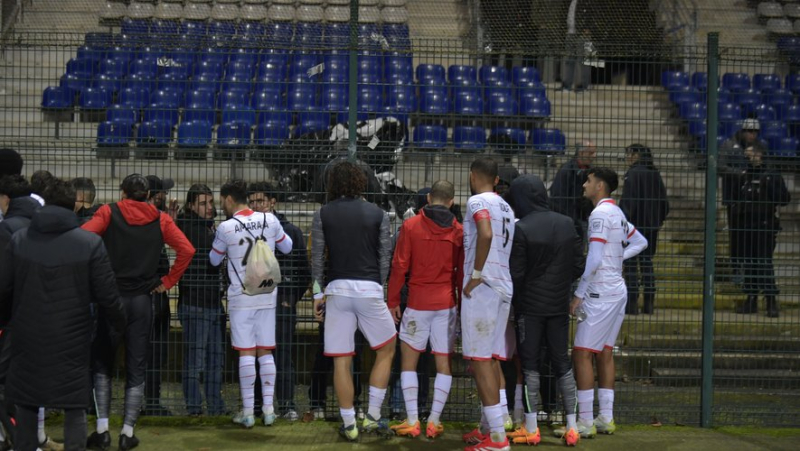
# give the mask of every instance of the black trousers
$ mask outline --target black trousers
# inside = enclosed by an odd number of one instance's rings
[[[14,449],[20,451],[33,451],[37,450],[39,445],[38,436],[38,413],[39,407],[23,406],[16,406],[16,440],[14,444]],[[87,423],[85,409],[65,409],[64,428],[64,447],[66,451],[81,451],[86,449],[86,445]]]
[[[152,306],[153,312],[152,331],[148,349],[147,369],[145,391],[145,408],[160,405],[160,397],[162,374],[163,368],[168,356],[168,346],[171,315],[168,295],[165,293],[152,295]]]
[[[779,292],[776,283],[774,269],[773,257],[776,244],[777,231],[773,230],[739,229],[732,229],[732,242],[735,242],[741,255],[740,259],[744,280],[743,291],[749,295],[763,294],[769,296],[776,296]]]
[[[551,385],[555,386],[555,381],[569,372],[572,368],[568,353],[569,327],[569,318],[567,314],[550,317],[538,316],[523,314],[517,314],[517,331],[519,344],[518,350],[523,370],[534,371],[542,374],[543,364],[546,360],[542,348],[546,345],[552,372]],[[541,391],[549,394],[551,399],[546,400],[543,392],[543,405],[547,408],[548,400],[551,404],[551,410],[556,402],[552,387],[547,388],[542,384]]]
[[[92,369],[94,373],[98,373],[113,377],[114,361],[118,345],[124,341],[125,353],[126,389],[138,386],[145,382],[147,364],[148,348],[150,341],[153,313],[151,295],[139,295],[127,297],[123,296],[121,299],[126,311],[127,323],[125,331],[116,331],[111,328],[101,314],[98,324],[98,332],[92,348]]]
[[[653,258],[656,253],[659,229],[638,229],[641,234],[648,240],[648,246],[638,255],[629,259],[624,262],[624,273],[628,294],[628,303],[637,304],[640,292],[642,292],[647,296],[654,296],[656,291],[654,270],[653,267]]]
[[[316,354],[311,376],[311,384],[309,388],[309,393],[310,405],[312,409],[320,409],[327,410],[327,398],[328,378],[333,372],[333,358],[324,356],[324,323],[320,323],[319,328],[319,337],[317,354]],[[361,332],[357,330],[355,336],[355,347],[356,353],[353,357],[354,399],[354,406],[358,407],[361,404],[360,399],[362,388],[361,377],[362,379],[361,353],[365,340]]]

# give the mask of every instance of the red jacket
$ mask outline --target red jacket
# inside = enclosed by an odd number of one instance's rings
[[[456,305],[457,295],[462,283],[463,273],[462,267],[464,258],[462,225],[453,218],[451,226],[443,227],[426,215],[424,208],[418,215],[405,221],[398,233],[397,243],[393,259],[389,287],[388,307],[393,308],[400,305],[400,292],[408,274],[408,307],[417,310],[440,310],[450,308]]]
[[[164,242],[178,254],[174,263],[171,267],[168,274],[161,279],[165,287],[169,289],[176,285],[190,263],[196,251],[193,246],[169,215],[160,211],[153,205],[143,202],[125,199],[116,203],[126,222],[131,225],[142,225],[150,223],[160,215],[160,227]],[[111,210],[109,205],[102,205],[89,221],[82,225],[83,229],[102,236],[111,222]]]

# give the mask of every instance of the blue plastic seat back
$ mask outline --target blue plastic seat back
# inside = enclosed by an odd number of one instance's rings
[[[155,120],[153,121],[146,121],[141,124],[140,125],[137,131],[137,146],[142,147],[164,147],[168,146],[172,138],[172,126],[175,125],[165,121]]]
[[[480,81],[484,86],[494,85],[498,85],[498,81],[504,85],[510,83],[508,72],[505,67],[497,66],[482,66],[479,70]]]
[[[405,85],[394,85],[387,87],[385,101],[384,105],[387,112],[391,113],[395,112],[400,113],[411,113],[416,112],[417,106],[415,86]]]
[[[445,85],[445,70],[443,66],[431,64],[419,64],[416,69],[416,75],[419,84],[430,85]]]
[[[662,73],[661,84],[666,90],[671,91],[683,87],[690,85],[689,80],[689,75],[685,72],[673,70],[668,70],[663,72]]]
[[[722,86],[728,89],[732,92],[736,92],[749,89],[751,88],[751,84],[749,75],[745,73],[727,73],[723,75]]]
[[[133,138],[133,128],[134,122],[116,121],[106,121],[99,124],[97,128],[97,144],[102,147],[127,146]]]
[[[142,118],[143,122],[153,122],[166,123],[172,126],[176,125],[178,123],[179,115],[179,110],[175,108],[162,107],[156,104],[156,105],[151,104],[151,105],[143,110]]]
[[[534,117],[549,117],[551,113],[551,106],[550,101],[542,97],[522,97],[520,107],[520,114],[525,116]]]
[[[217,143],[219,147],[228,148],[243,148],[249,145],[251,138],[250,134],[252,124],[236,122],[223,122],[219,127],[217,131]]]
[[[562,153],[566,150],[566,141],[565,137],[559,129],[536,128],[531,131],[531,142],[534,149],[538,151]]]
[[[515,66],[512,70],[512,83],[516,86],[521,86],[526,85],[530,83],[541,83],[541,77],[539,72],[536,67],[525,67]]]
[[[418,124],[414,129],[413,136],[413,140],[415,147],[420,148],[437,149],[441,149],[445,147],[447,143],[447,130],[444,126],[438,125],[432,125]]]
[[[113,96],[113,92],[100,88],[91,88],[91,87],[83,90],[80,95],[79,105],[82,109],[89,110],[100,110],[108,108],[111,105]]]
[[[443,86],[420,86],[419,107],[420,113],[435,114],[445,114],[449,112],[449,104],[447,88]]]
[[[324,84],[321,90],[321,106],[323,110],[335,112],[347,111],[349,104],[349,92],[346,84]]]
[[[212,123],[200,120],[184,121],[179,125],[177,133],[177,144],[179,148],[199,148],[206,147],[211,143],[212,137]]]
[[[753,78],[753,88],[761,91],[772,90],[781,88],[781,84],[780,77],[776,74],[756,74]]]
[[[271,121],[269,122],[259,123],[254,130],[254,145],[261,147],[274,147],[281,146],[285,140],[289,139],[289,128],[288,123],[280,121]]]
[[[482,150],[486,147],[486,135],[484,127],[470,126],[455,126],[453,134],[454,147],[459,150],[477,151]]]
[[[477,87],[457,87],[453,89],[452,100],[452,112],[464,115],[478,115],[483,113],[483,99],[481,94],[481,90]]]
[[[210,124],[215,124],[216,122],[217,113],[215,109],[205,107],[205,105],[195,104],[187,104],[187,106],[183,113],[183,122],[206,122]]]
[[[65,87],[47,87],[43,93],[41,107],[45,109],[58,110],[68,109],[73,107],[74,97],[73,91]]]
[[[252,127],[256,121],[256,111],[246,104],[244,105],[230,105],[222,111],[222,123],[236,122],[248,124]]]

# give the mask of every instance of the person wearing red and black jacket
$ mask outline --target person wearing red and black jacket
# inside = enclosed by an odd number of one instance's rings
[[[127,314],[127,324],[124,334],[126,353],[126,374],[124,424],[119,439],[119,449],[128,450],[138,445],[139,440],[132,433],[143,403],[147,355],[152,323],[152,296],[161,294],[175,286],[191,261],[196,250],[167,213],[161,212],[147,201],[149,192],[147,179],[139,174],[131,174],[124,179],[120,187],[122,191],[122,201],[102,206],[82,228],[102,236],[116,276],[117,285]],[[97,431],[89,437],[87,447],[106,449],[110,446],[111,438],[108,430],[111,396],[111,373],[117,345],[124,339],[111,333],[105,321],[100,319],[95,343],[93,369],[98,416]],[[165,243],[177,252],[177,258],[166,276],[158,277],[159,263],[162,248]]]
[[[426,349],[429,339],[436,362],[437,372],[434,384],[434,398],[426,430],[426,436],[433,438],[443,433],[443,427],[439,419],[451,387],[450,355],[454,350],[457,315],[456,303],[463,280],[462,270],[464,257],[463,238],[463,229],[449,209],[454,201],[454,185],[444,180],[434,183],[427,196],[429,202],[418,215],[405,221],[398,234],[389,283],[389,298],[388,305],[396,323],[402,321],[400,333],[402,360],[401,384],[408,417],[402,424],[393,427],[397,434],[415,437],[421,433],[417,402],[419,382],[416,369],[419,356]],[[408,288],[408,305],[401,315],[401,291],[407,280]]]

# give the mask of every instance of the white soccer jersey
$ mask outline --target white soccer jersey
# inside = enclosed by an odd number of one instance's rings
[[[616,204],[613,199],[608,198],[600,201],[590,215],[588,223],[588,238],[590,242],[599,242],[604,243],[601,263],[595,272],[589,276],[589,283],[586,291],[587,295],[595,300],[614,300],[627,292],[623,274],[624,249],[628,239],[635,232],[635,228],[628,222],[623,212]]]
[[[276,307],[277,288],[271,293],[266,293],[258,295],[248,295],[243,293],[241,281],[244,277],[247,257],[252,248],[256,238],[264,238],[269,246],[274,251],[278,250],[285,254],[290,252],[292,244],[291,238],[286,235],[278,219],[272,213],[259,213],[246,209],[235,213],[233,217],[221,223],[217,229],[211,253],[211,262],[217,265],[226,254],[228,258],[227,266],[230,283],[227,293],[228,303],[228,308],[232,310],[271,308]]]
[[[514,213],[506,202],[496,193],[488,192],[470,197],[467,203],[467,207],[463,225],[465,258],[464,265],[464,287],[468,283],[474,267],[477,239],[477,228],[476,221],[486,218],[490,219],[493,233],[493,237],[487,260],[482,270],[482,280],[505,298],[511,299],[513,292],[513,287],[509,267],[509,259],[514,236],[515,222]]]

